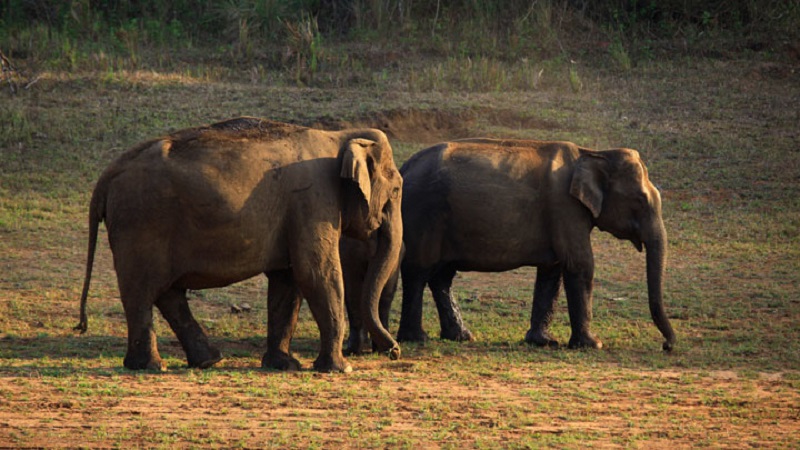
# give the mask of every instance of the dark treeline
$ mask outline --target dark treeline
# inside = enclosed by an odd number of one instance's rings
[[[533,16],[532,12],[544,7],[557,12],[578,14],[609,30],[646,34],[652,37],[667,37],[681,31],[684,26],[712,31],[727,30],[739,33],[765,33],[772,31],[796,36],[800,14],[800,0],[715,0],[697,1],[675,0],[389,0],[70,0],[0,0],[0,28],[29,27],[33,22],[76,34],[99,33],[105,28],[169,26],[196,39],[219,39],[246,26],[251,33],[274,38],[282,37],[285,22],[309,17],[316,18],[321,33],[328,35],[347,36],[355,32],[376,32],[383,36],[412,32],[427,33],[446,30],[465,22],[486,28],[490,31],[506,29]]]

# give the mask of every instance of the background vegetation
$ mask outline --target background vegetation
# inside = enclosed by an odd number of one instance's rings
[[[800,405],[800,204],[796,191],[800,178],[800,1],[563,1],[547,0],[87,1],[0,0],[0,295],[0,447],[414,447],[477,448],[516,447],[796,447]],[[349,376],[267,372],[257,369],[264,349],[266,281],[259,279],[193,294],[192,309],[228,358],[210,371],[189,370],[174,336],[159,317],[159,345],[170,367],[167,374],[132,373],[122,369],[126,331],[108,247],[102,235],[89,302],[90,333],[78,337],[74,331],[85,260],[87,204],[93,183],[110,160],[134,143],[169,131],[244,114],[328,128],[371,125],[389,133],[398,164],[426,145],[446,139],[479,135],[569,140],[595,148],[625,146],[639,149],[664,197],[664,215],[671,240],[665,303],[680,341],[672,355],[660,352],[660,338],[647,313],[643,256],[600,231],[592,235],[597,265],[593,327],[606,346],[600,352],[531,348],[524,344],[535,270],[527,268],[502,274],[461,273],[454,286],[476,343],[440,342],[435,308],[426,296],[425,327],[434,339],[424,345],[404,345],[403,360],[392,362],[379,355],[350,358],[355,370]],[[293,347],[307,368],[317,352],[317,331],[305,307]],[[570,336],[563,297],[554,322],[554,333],[563,343]],[[251,313],[232,314],[231,305],[252,304]],[[396,330],[398,299],[391,329]]]
[[[298,83],[311,83],[315,75],[344,70],[357,71],[393,68],[404,55],[446,58],[442,71],[460,71],[467,64],[504,67],[495,71],[529,72],[526,64],[542,61],[611,57],[623,71],[642,61],[653,61],[664,55],[699,53],[712,56],[729,51],[775,51],[787,46],[797,47],[800,1],[713,0],[704,2],[628,0],[590,1],[523,0],[260,0],[192,1],[144,0],[90,1],[3,0],[0,4],[0,34],[7,57],[37,62],[47,68],[74,69],[172,69],[188,61],[216,62],[233,71],[286,69]],[[493,79],[484,88],[503,89],[514,81]],[[317,77],[317,84],[347,84],[347,80],[330,80],[330,75]],[[535,80],[525,80],[522,87],[532,87]],[[142,58],[145,50],[156,57]],[[338,48],[347,43],[348,51]],[[359,76],[349,81],[360,83]]]

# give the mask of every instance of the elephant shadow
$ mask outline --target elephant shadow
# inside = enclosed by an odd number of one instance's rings
[[[122,360],[125,355],[127,340],[122,336],[106,336],[82,336],[6,337],[0,340],[0,359],[14,360],[23,362],[12,365],[4,364],[0,372],[0,378],[34,373],[57,376],[69,371],[100,374],[135,374],[114,360]],[[255,336],[251,338],[223,339],[216,339],[226,356],[233,358],[248,358],[253,360],[251,367],[227,367],[223,365],[216,369],[212,368],[207,370],[234,371],[241,370],[261,370],[259,362],[266,348],[265,338]],[[169,370],[188,370],[180,344],[174,336],[158,337],[158,344],[169,361]],[[312,371],[310,361],[314,358],[319,346],[318,339],[300,337],[293,340],[293,350],[304,362],[303,370]],[[99,366],[91,360],[110,360],[107,365]],[[41,364],[48,360],[51,364]]]

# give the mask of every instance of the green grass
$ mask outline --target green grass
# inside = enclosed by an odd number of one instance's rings
[[[796,447],[800,381],[800,308],[800,217],[796,186],[800,171],[796,124],[797,72],[766,56],[734,53],[728,59],[687,56],[624,63],[625,47],[572,63],[562,57],[517,61],[465,54],[400,58],[389,70],[346,45],[330,43],[314,87],[298,87],[291,72],[265,64],[244,72],[216,57],[203,64],[137,49],[138,69],[129,57],[74,49],[68,39],[60,38],[61,56],[53,57],[38,49],[37,83],[13,96],[0,85],[0,415],[0,446],[194,447],[432,447],[457,448],[739,446]],[[438,340],[438,322],[432,300],[426,293],[424,325],[433,339],[424,344],[403,344],[403,358],[392,362],[378,354],[351,358],[353,374],[282,373],[258,369],[266,335],[266,280],[258,278],[223,289],[193,293],[191,307],[227,359],[208,371],[186,369],[182,351],[163,320],[157,319],[159,346],[170,370],[164,374],[130,372],[122,368],[127,333],[105,235],[102,230],[89,302],[89,334],[75,334],[86,247],[86,211],[92,185],[109,160],[134,143],[172,130],[244,114],[309,124],[389,127],[398,165],[422,147],[444,139],[479,135],[569,140],[595,148],[625,146],[639,149],[664,197],[664,215],[670,239],[665,303],[679,339],[673,354],[660,352],[661,338],[648,316],[643,257],[630,245],[596,231],[593,236],[596,270],[593,329],[606,345],[600,352],[531,348],[522,342],[529,320],[535,268],[500,274],[460,274],[453,286],[476,342],[456,343]],[[318,332],[304,306],[293,347],[305,368],[317,354]],[[563,343],[570,337],[564,296],[558,300],[552,333]],[[251,313],[231,315],[231,304],[253,304]],[[389,329],[397,330],[399,294]]]

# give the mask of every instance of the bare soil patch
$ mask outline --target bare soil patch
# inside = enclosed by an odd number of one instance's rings
[[[241,361],[228,362],[207,379],[200,373],[98,376],[88,373],[57,384],[32,372],[25,378],[1,379],[3,396],[0,400],[0,446],[14,445],[22,435],[26,447],[112,447],[123,439],[128,448],[191,442],[203,446],[224,443],[247,447],[370,446],[370,442],[399,442],[437,437],[424,447],[490,445],[503,447],[523,442],[536,442],[535,436],[582,436],[567,447],[582,443],[610,449],[622,442],[639,442],[647,448],[689,448],[714,436],[714,442],[727,447],[769,447],[771,442],[788,442],[796,432],[800,394],[775,375],[747,381],[723,372],[704,375],[670,371],[646,371],[634,375],[607,368],[607,373],[587,377],[582,369],[543,373],[536,366],[484,377],[465,376],[462,383],[456,374],[431,371],[429,366],[443,362],[417,357],[412,361],[357,360],[357,370],[349,377],[302,373],[290,374],[240,372]],[[561,398],[571,404],[569,412],[551,408]],[[632,383],[642,386],[633,398],[625,387]],[[592,398],[579,401],[576,392],[591,392]],[[694,394],[682,394],[686,383],[691,383]]]

